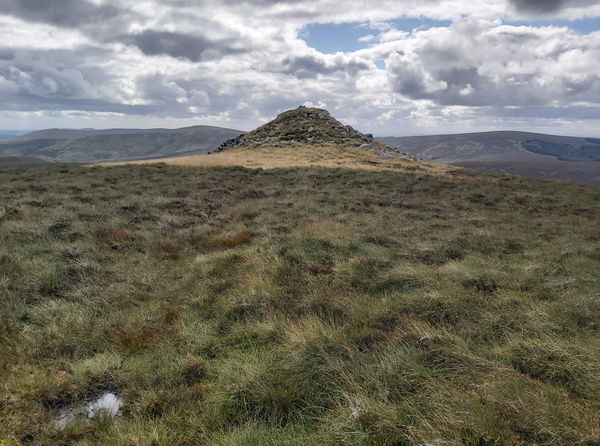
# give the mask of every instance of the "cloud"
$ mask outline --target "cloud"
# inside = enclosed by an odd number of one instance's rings
[[[542,13],[547,14],[559,11],[561,9],[567,7],[584,7],[596,3],[595,0],[509,0],[511,4],[515,7],[517,11],[529,13]]]
[[[349,57],[341,54],[333,55],[319,55],[310,54],[286,58],[283,62],[285,73],[296,77],[302,79],[314,78],[320,75],[332,74],[337,72],[345,74],[349,76],[354,76],[361,71],[370,69],[371,65],[368,61],[353,57]]]
[[[565,0],[510,0],[517,10],[521,11],[532,12],[540,12],[544,13],[557,11],[568,2]]]
[[[165,3],[157,0],[0,0],[0,24],[4,38],[0,45],[0,113],[22,113],[34,122],[40,114],[49,113],[57,119],[74,119],[80,113],[105,113],[123,120],[123,127],[129,120],[168,119],[172,122],[199,123],[193,119],[230,120],[227,126],[249,129],[285,110],[303,103],[326,103],[333,114],[362,130],[383,133],[414,132],[425,127],[474,128],[500,122],[540,122],[545,117],[553,122],[574,126],[584,120],[594,121],[594,113],[600,102],[600,35],[577,33],[565,27],[517,26],[504,26],[502,22],[542,16],[546,19],[600,16],[600,4],[590,0],[488,0],[476,2],[469,0],[358,0],[342,4],[337,0],[222,0],[173,0]],[[323,54],[300,38],[300,31],[309,23],[352,23],[369,27],[368,47],[355,52]],[[410,17],[454,21],[453,25],[419,30],[398,30],[393,26]],[[57,122],[56,126],[78,126],[74,122]]]
[[[166,55],[176,58],[187,59],[194,62],[222,57],[226,55],[243,53],[245,50],[231,46],[227,41],[221,40],[212,40],[205,37],[179,33],[163,31],[146,30],[141,33],[119,37],[117,40],[128,45],[135,45],[146,55],[150,56],[161,55]]]
[[[10,49],[0,49],[0,60],[10,60],[14,59],[15,55],[15,51]]]
[[[12,65],[0,70],[0,75],[6,82],[10,82],[20,91],[24,94],[35,96],[77,98],[92,98],[97,97],[97,93],[94,87],[85,79],[80,71],[73,69],[59,69],[41,61],[34,61],[29,67],[19,67]]]
[[[458,23],[448,28],[438,28],[414,33],[411,37],[397,42],[397,52],[390,55],[387,61],[389,79],[395,91],[410,99],[431,101],[438,105],[489,106],[547,106],[564,105],[575,102],[587,102],[600,103],[600,79],[597,74],[600,69],[600,35],[581,36],[565,28],[544,28],[505,26],[497,26],[492,22],[472,21]]]
[[[188,99],[186,90],[181,87],[175,81],[170,80],[159,74],[154,74],[140,77],[137,81],[138,88],[141,90],[143,97],[151,100],[163,102],[172,102],[185,103]]]
[[[45,23],[63,27],[76,27],[80,25],[92,23],[97,23],[112,19],[120,14],[120,9],[111,5],[97,5],[86,0],[0,0],[0,10],[2,14],[11,15],[28,21]]]

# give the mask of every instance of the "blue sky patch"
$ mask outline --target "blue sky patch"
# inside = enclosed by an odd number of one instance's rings
[[[386,68],[386,65],[384,60],[382,59],[378,59],[374,61],[374,62],[377,67],[377,68],[382,69],[382,70]]]
[[[370,27],[368,23],[352,22],[354,23],[326,24],[310,24],[301,29],[299,37],[306,41],[309,46],[325,54],[332,54],[338,52],[351,52],[368,47],[371,42],[359,40],[370,35],[377,35],[382,31]],[[405,18],[386,22],[392,28],[408,32],[417,29],[425,29],[442,26],[448,26],[453,22],[449,21],[440,21],[423,18]]]
[[[310,24],[302,28],[299,35],[309,46],[325,54],[332,54],[338,52],[352,52],[369,47],[371,41],[359,40],[371,35],[376,36],[382,31],[373,28],[367,23],[354,22],[335,24],[331,23],[323,24]],[[547,26],[553,26],[568,27],[582,34],[586,34],[600,30],[600,18],[590,18],[571,21],[565,20],[514,21],[506,21],[504,24],[518,26],[532,26],[536,27]],[[404,18],[386,22],[390,28],[408,32],[436,27],[447,27],[453,23],[449,20],[441,21],[424,18]],[[373,39],[374,44],[377,39]]]
[[[342,23],[340,24],[310,24],[304,27],[300,33],[300,38],[306,41],[309,46],[323,53],[330,54],[338,52],[350,52],[368,47],[368,42],[360,42],[359,39],[373,33],[373,31],[365,27],[361,27],[359,23]]]
[[[408,32],[415,30],[423,30],[432,28],[437,27],[447,27],[451,25],[453,21],[447,20],[435,20],[424,18],[403,18],[388,22],[393,25],[392,27],[396,29]]]

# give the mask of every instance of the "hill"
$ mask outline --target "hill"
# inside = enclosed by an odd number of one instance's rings
[[[369,148],[338,126],[319,143],[298,140],[299,129],[274,133],[282,120],[275,121],[264,142],[240,141],[215,154],[112,166],[53,165],[0,170],[0,283],[0,442],[12,445],[303,445],[592,445],[600,443],[600,279],[599,188],[531,179],[425,163],[398,155],[376,142]],[[292,112],[291,122],[303,117],[302,110]],[[113,411],[97,414],[102,402]],[[327,118],[311,117],[316,122],[329,123]]]
[[[507,131],[449,135],[406,137],[394,137],[378,138],[379,141],[424,160],[465,167],[490,170],[529,177],[562,180],[600,185],[600,139],[569,137],[522,132],[511,132]]]
[[[448,170],[440,165],[417,162],[414,158],[391,147],[374,140],[371,134],[364,134],[340,122],[329,114],[325,109],[301,107],[281,113],[275,119],[252,131],[238,136],[223,143],[207,156],[201,155],[162,158],[154,160],[133,161],[137,164],[164,162],[172,165],[202,167],[229,166],[233,165],[262,168],[319,166],[324,167],[350,167],[382,169],[418,169],[438,172]]]
[[[62,162],[91,163],[156,158],[209,152],[226,140],[239,135],[242,131],[210,126],[195,126],[178,129],[146,129],[72,130],[52,129],[33,132],[20,137],[0,142],[0,156],[44,156]]]
[[[0,157],[0,168],[7,167],[20,167],[25,166],[45,164],[49,164],[54,163],[54,161],[46,158],[41,157],[29,156],[8,156],[6,157]]]
[[[332,145],[343,147],[359,147],[369,149],[377,148],[386,149],[387,147],[374,141],[372,134],[364,134],[347,125],[343,124],[331,116],[328,111],[322,109],[300,106],[299,108],[283,112],[270,122],[252,131],[225,142],[217,148],[216,152],[243,147],[279,147],[287,144]]]
[[[0,140],[4,140],[14,138],[16,138],[28,132],[23,131],[5,130],[1,130],[3,131],[0,131]]]

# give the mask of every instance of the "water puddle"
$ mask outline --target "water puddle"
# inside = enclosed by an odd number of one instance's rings
[[[115,417],[119,415],[123,401],[121,397],[115,393],[110,391],[104,391],[93,399],[83,403],[66,407],[60,410],[56,420],[56,424],[60,429],[64,429],[67,425],[74,421],[79,416],[90,418],[98,415],[102,415],[111,417]]]

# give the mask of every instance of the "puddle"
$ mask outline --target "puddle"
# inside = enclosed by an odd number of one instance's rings
[[[89,401],[76,405],[69,406],[60,410],[56,420],[57,426],[62,430],[79,416],[90,418],[100,414],[111,417],[115,417],[119,415],[123,401],[121,397],[115,393],[110,391],[105,391]]]

